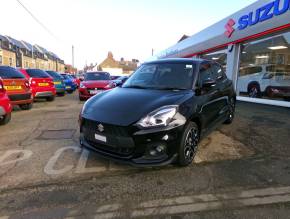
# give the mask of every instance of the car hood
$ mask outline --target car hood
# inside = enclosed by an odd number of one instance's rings
[[[83,81],[82,84],[88,88],[101,88],[105,87],[109,84],[110,84],[111,81],[107,80],[102,80],[98,81]]]
[[[84,118],[96,121],[103,123],[116,125],[121,126],[128,126],[138,121],[149,113],[163,106],[170,105],[179,105],[193,95],[193,91],[178,91],[146,90],[142,89],[122,88],[115,88],[115,89],[99,94],[93,97],[86,102],[83,112],[83,116]]]

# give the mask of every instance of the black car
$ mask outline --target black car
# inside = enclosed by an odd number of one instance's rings
[[[104,157],[138,166],[161,166],[176,162],[183,166],[189,165],[193,160],[197,151],[198,142],[214,127],[223,123],[229,124],[233,121],[235,108],[236,96],[233,86],[232,81],[228,79],[222,67],[213,61],[194,59],[164,59],[143,64],[126,82],[123,86],[102,93],[92,98],[85,103],[80,115],[80,144]]]
[[[121,86],[127,81],[129,77],[127,76],[122,76],[118,78],[114,80],[113,79],[113,84],[114,82],[116,86]]]

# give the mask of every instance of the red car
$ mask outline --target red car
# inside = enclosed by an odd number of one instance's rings
[[[0,125],[4,125],[8,123],[9,122],[11,118],[12,106],[10,102],[9,98],[6,91],[4,87],[3,81],[0,78]]]
[[[33,99],[30,86],[28,81],[23,74],[14,68],[9,66],[0,66],[0,78],[2,78],[3,84],[12,105],[19,105],[19,107],[23,110],[28,110],[32,108],[32,105]]]
[[[79,98],[81,101],[86,100],[93,96],[98,94],[104,91],[109,90],[115,87],[115,84],[111,81],[110,74],[106,72],[89,72],[85,74],[84,79],[81,83],[79,89]]]
[[[41,99],[45,99],[48,101],[52,101],[55,99],[56,93],[56,88],[55,88],[53,80],[50,75],[49,75],[45,72],[43,70],[37,69],[20,69],[21,72],[29,81],[34,99],[41,98]]]

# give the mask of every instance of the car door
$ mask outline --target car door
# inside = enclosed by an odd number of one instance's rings
[[[217,110],[215,117],[218,120],[224,120],[224,118],[226,118],[228,110],[228,106],[229,96],[231,96],[232,83],[227,77],[223,69],[219,64],[215,63],[213,63],[212,71],[213,73],[213,77],[216,82],[216,86],[214,87],[216,88],[218,92],[215,99]]]
[[[218,87],[215,85],[207,88],[203,87],[204,82],[208,80],[215,80],[217,76],[213,73],[214,69],[214,67],[213,63],[209,62],[204,62],[200,64],[199,73],[199,77],[197,85],[199,92],[198,97],[200,115],[202,119],[203,125],[203,129],[207,129],[216,121],[219,110],[219,102],[217,101],[220,96],[220,92]]]

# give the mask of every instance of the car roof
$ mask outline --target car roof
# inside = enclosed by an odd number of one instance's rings
[[[167,63],[193,63],[197,64],[195,63],[200,63],[204,61],[209,61],[209,60],[193,58],[165,58],[167,59],[162,59],[146,62],[143,64],[150,64],[148,63],[152,64]]]

